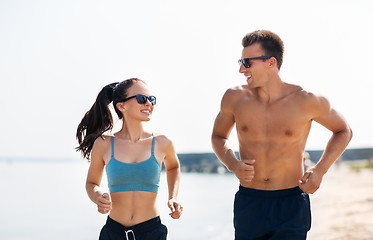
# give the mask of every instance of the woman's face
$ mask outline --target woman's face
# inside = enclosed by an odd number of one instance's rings
[[[148,98],[144,104],[139,104],[136,97],[132,98],[127,101],[122,103],[117,103],[123,105],[119,108],[125,118],[128,119],[130,118],[135,120],[142,121],[149,121],[151,117],[154,107],[149,100]],[[145,84],[141,82],[137,82],[127,90],[127,98],[130,97],[140,94],[144,95],[148,97],[151,96],[151,93],[146,84]]]

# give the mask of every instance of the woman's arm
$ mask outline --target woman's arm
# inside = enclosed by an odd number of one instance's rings
[[[180,218],[183,208],[177,200],[178,193],[180,180],[180,167],[179,160],[175,151],[172,141],[164,137],[165,147],[165,154],[164,161],[166,169],[169,194],[168,206],[171,210],[170,216],[175,219]]]
[[[106,143],[102,138],[98,138],[95,142],[92,149],[91,157],[91,161],[87,177],[86,184],[86,190],[89,197],[97,206],[100,213],[104,214],[108,213],[111,209],[111,202],[110,197],[108,193],[102,193],[100,186],[105,164],[104,158],[103,158],[106,148]]]

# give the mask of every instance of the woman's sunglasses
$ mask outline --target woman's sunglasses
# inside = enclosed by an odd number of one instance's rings
[[[238,62],[241,67],[241,63],[245,68],[250,68],[251,64],[250,65],[250,60],[266,59],[268,59],[272,57],[270,56],[262,56],[258,57],[249,58],[239,59]]]
[[[139,104],[145,104],[149,99],[149,102],[153,105],[157,104],[156,103],[156,97],[154,96],[146,96],[141,94],[137,94],[137,95],[132,96],[119,101],[117,102],[125,102],[133,98],[137,98],[136,99]]]

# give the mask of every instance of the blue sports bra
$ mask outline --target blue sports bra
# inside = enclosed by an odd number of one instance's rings
[[[119,161],[114,158],[114,139],[112,135],[111,140],[111,158],[106,168],[108,181],[108,186],[111,193],[117,192],[134,191],[139,191],[158,192],[160,177],[161,168],[154,154],[155,137],[153,135],[152,149],[150,158],[144,161],[136,163],[127,163]]]

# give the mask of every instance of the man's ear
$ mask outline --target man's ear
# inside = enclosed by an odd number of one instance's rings
[[[276,66],[277,62],[276,58],[272,57],[269,59],[269,66]]]

